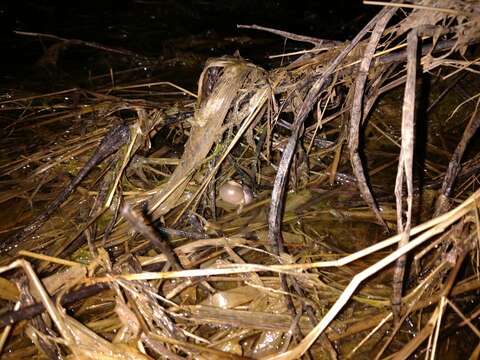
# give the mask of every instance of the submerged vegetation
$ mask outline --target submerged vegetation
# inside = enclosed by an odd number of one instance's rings
[[[0,248],[1,359],[37,358],[120,359],[338,359],[479,358],[478,323],[480,200],[477,175],[480,164],[478,135],[480,8],[475,1],[442,1],[387,5],[349,42],[325,40],[258,26],[241,26],[245,31],[265,31],[312,47],[307,50],[273,56],[268,70],[236,54],[206,60],[195,92],[173,82],[132,79],[126,71],[86,80],[89,85],[47,93],[27,93],[19,88],[2,92],[0,100],[2,129],[0,161],[2,217]],[[153,59],[110,46],[26,32],[52,42],[39,64],[55,68],[64,48],[82,46],[152,64]],[[182,53],[162,64],[170,69],[195,66],[204,59]]]

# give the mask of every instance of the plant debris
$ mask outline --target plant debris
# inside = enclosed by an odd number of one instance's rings
[[[446,359],[451,352],[463,358],[478,358],[479,237],[480,233],[478,175],[480,160],[478,142],[480,88],[479,65],[480,9],[476,1],[424,1],[412,4],[365,2],[385,7],[349,42],[319,39],[255,25],[239,26],[246,31],[266,31],[313,47],[300,52],[271,56],[276,66],[266,70],[237,54],[209,59],[201,72],[196,93],[168,81],[126,83],[124,76],[107,85],[99,77],[88,90],[78,87],[47,94],[10,90],[0,97],[3,128],[0,156],[2,221],[0,248],[1,359],[37,358],[166,359],[405,359],[411,355]],[[99,44],[40,34],[57,43],[46,51],[51,66],[57,66],[61,50],[70,45],[83,46],[138,59],[139,54]]]

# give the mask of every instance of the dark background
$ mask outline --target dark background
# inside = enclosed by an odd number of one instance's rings
[[[0,46],[2,50],[0,75],[5,83],[31,76],[31,69],[52,42],[33,37],[14,34],[13,30],[51,34],[64,38],[98,42],[104,45],[126,49],[145,56],[158,57],[165,51],[165,44],[173,39],[181,39],[187,36],[232,36],[269,37],[278,44],[284,44],[283,38],[257,31],[237,29],[236,24],[256,24],[304,35],[327,39],[343,40],[352,38],[379,9],[377,7],[365,6],[359,1],[340,0],[332,1],[299,1],[245,0],[235,1],[193,0],[183,1],[175,0],[153,1],[144,0],[96,1],[87,0],[79,1],[8,1],[0,1],[0,23],[1,29]],[[90,61],[88,53],[75,50],[68,50],[74,62],[81,66]],[[310,44],[288,42],[296,48],[311,48]],[[213,56],[219,56],[215,49],[211,49]]]

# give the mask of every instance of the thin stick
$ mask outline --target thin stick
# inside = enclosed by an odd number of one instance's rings
[[[151,223],[146,221],[148,220],[138,211],[125,202],[121,209],[121,213],[122,215],[138,233],[142,234],[145,238],[149,240],[157,252],[164,254],[170,264],[177,270],[182,270],[183,268],[176,255],[166,240],[159,234]]]
[[[67,266],[73,267],[74,266],[82,266],[82,264],[78,262],[68,260],[60,258],[37,253],[25,250],[20,250],[17,255],[19,256],[23,256],[32,258],[57,264]]]
[[[1,335],[0,336],[0,355],[2,354],[4,347],[12,328],[12,326],[13,322],[5,327]],[[13,311],[18,311],[19,307],[20,309],[21,302],[19,301],[17,301],[14,307]]]
[[[57,36],[56,35],[40,33],[19,31],[14,31],[14,33],[18,35],[38,37],[48,39],[55,40],[66,43],[66,44],[81,45],[98,49],[105,51],[138,58],[143,58],[140,55],[128,50],[106,46],[99,43],[94,42],[90,42],[77,39],[68,39]]]
[[[388,313],[388,315],[381,320],[376,327],[375,327],[371,330],[369,334],[362,339],[346,357],[346,359],[350,359],[361,346],[367,341],[388,321],[392,318],[392,313]]]
[[[388,231],[388,228],[380,213],[380,211],[368,184],[359,151],[359,134],[363,111],[363,101],[365,86],[373,57],[377,46],[388,22],[396,11],[389,8],[388,12],[385,8],[376,17],[376,23],[363,57],[355,83],[353,104],[352,105],[350,115],[350,124],[348,145],[350,152],[350,159],[353,171],[357,180],[357,185],[365,201],[374,213],[379,223]]]
[[[237,25],[237,28],[250,29],[259,30],[269,32],[283,37],[289,39],[296,41],[305,42],[311,43],[317,47],[322,46],[328,46],[333,47],[342,44],[342,42],[337,41],[320,39],[312,37],[300,35],[284,31],[257,25]]]
[[[374,5],[388,7],[406,8],[419,10],[423,10],[436,11],[445,13],[456,16],[464,16],[471,17],[472,15],[471,13],[463,12],[446,8],[441,8],[414,4],[396,3],[392,2],[376,1],[365,0],[362,2],[366,5]]]
[[[418,34],[416,29],[410,31],[407,37],[408,44],[407,49],[407,78],[405,88],[402,112],[402,119],[401,132],[402,142],[395,185],[395,190],[397,217],[397,231],[402,234],[402,238],[397,246],[401,247],[408,243],[410,236],[413,201],[413,164],[414,142],[415,115],[416,79]],[[406,261],[406,255],[397,260],[394,271],[392,289],[393,287],[392,304],[392,308],[394,315],[394,319],[397,324],[400,319],[401,301]],[[403,218],[403,185],[404,177],[407,187],[407,207],[405,225]]]
[[[448,197],[450,197],[456,180],[461,168],[461,161],[468,144],[476,133],[480,125],[480,114],[479,110],[480,98],[478,98],[476,104],[474,111],[467,126],[464,131],[462,137],[455,150],[449,163],[442,186],[441,193],[437,199],[435,206],[435,214],[437,215],[445,211]]]

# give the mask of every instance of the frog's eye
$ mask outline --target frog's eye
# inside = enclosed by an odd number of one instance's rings
[[[232,205],[238,206],[244,204],[246,199],[245,200],[245,195],[244,190],[242,185],[236,181],[230,180],[221,186],[219,190],[219,198],[224,201]]]

